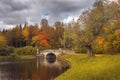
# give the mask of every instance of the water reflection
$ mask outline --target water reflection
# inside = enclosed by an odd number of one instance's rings
[[[35,59],[27,60],[11,61],[10,61],[6,63],[6,61],[4,61],[0,62],[0,80],[51,80],[58,76],[59,75],[67,69],[69,68],[68,64],[67,64],[63,61],[54,59],[54,60],[49,59],[51,58],[46,59],[38,57]]]

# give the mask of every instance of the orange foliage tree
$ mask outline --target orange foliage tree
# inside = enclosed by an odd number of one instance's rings
[[[51,48],[50,47],[49,43],[50,39],[46,32],[44,31],[40,31],[38,27],[39,26],[36,26],[33,31],[33,35],[34,35],[32,38],[32,44],[34,44],[34,46],[42,46],[47,48]]]
[[[40,37],[39,41],[41,46],[48,48],[50,48],[49,42],[50,40],[47,34],[43,31],[41,32],[40,33]]]

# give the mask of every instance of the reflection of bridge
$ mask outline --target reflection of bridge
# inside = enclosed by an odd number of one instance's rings
[[[58,55],[68,53],[76,53],[73,51],[68,50],[70,51],[67,50],[46,50],[39,52],[39,50],[37,50],[37,56],[42,56],[46,57],[48,55],[52,53],[53,54],[57,57]]]
[[[61,64],[59,60],[55,59],[55,61],[51,63],[46,59],[44,58],[37,58],[37,66],[38,68],[39,64],[46,66],[53,67],[59,67],[60,69],[61,65]]]

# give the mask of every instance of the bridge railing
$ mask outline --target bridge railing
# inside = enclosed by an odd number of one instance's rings
[[[46,55],[49,53],[54,53],[55,55],[64,54],[74,54],[75,52],[76,51],[70,50],[48,50],[40,51],[39,54],[38,53],[38,49],[37,51],[37,55]]]

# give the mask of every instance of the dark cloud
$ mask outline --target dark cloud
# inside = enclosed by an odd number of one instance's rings
[[[42,16],[46,16],[46,13],[48,17],[49,15],[49,23],[54,23],[55,21],[62,20],[64,19],[66,15],[73,16],[73,17],[76,16],[80,15],[82,9],[88,8],[92,6],[94,1],[95,0],[0,0],[0,21],[4,22],[4,24],[8,25],[23,24],[26,20],[27,16],[28,17],[30,18],[32,22],[38,23],[39,22],[40,24],[40,20],[44,17]]]
[[[20,11],[25,9],[29,9],[30,7],[28,4],[19,2],[12,0],[1,0],[0,2],[1,6],[4,6],[1,8],[0,9],[3,9],[3,11],[6,10],[11,11],[9,12],[16,11]]]

